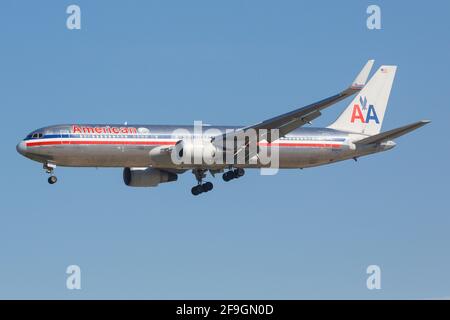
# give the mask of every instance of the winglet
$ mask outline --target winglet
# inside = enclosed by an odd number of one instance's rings
[[[358,75],[353,82],[351,86],[352,89],[361,89],[365,85],[371,70],[374,63],[374,61],[373,59],[368,61]]]

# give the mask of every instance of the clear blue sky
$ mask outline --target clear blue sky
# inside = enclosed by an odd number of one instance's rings
[[[0,298],[366,298],[450,298],[450,212],[448,202],[450,151],[447,139],[449,131],[449,18],[449,1],[408,2],[392,1],[317,1],[305,3],[298,1],[126,1],[13,1],[0,2],[0,104],[2,112],[2,176],[0,210]],[[214,191],[195,198],[189,193],[195,178],[188,172],[175,183],[151,189],[133,189],[123,185],[121,169],[97,169],[57,168],[58,184],[49,186],[41,165],[19,156],[14,145],[34,128],[60,123],[116,123],[191,124],[195,120],[218,124],[250,124],[328,96],[347,86],[369,57],[379,64],[398,64],[398,70],[384,124],[385,130],[422,119],[432,119],[432,124],[398,140],[398,146],[389,152],[320,168],[284,171],[275,176],[260,176],[258,171],[250,171],[242,180],[225,183],[217,177]],[[69,291],[65,287],[67,265],[78,264],[82,270],[82,291]],[[382,9],[382,30],[371,31],[366,28],[366,7],[374,2]],[[372,292],[366,288],[366,268],[373,263],[382,268],[382,290]],[[82,9],[82,30],[66,30],[66,7],[75,2]],[[328,109],[314,126],[326,126],[344,109],[348,100]]]

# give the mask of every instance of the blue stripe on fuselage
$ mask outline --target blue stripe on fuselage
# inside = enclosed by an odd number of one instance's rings
[[[120,135],[98,134],[47,134],[38,139],[66,138],[64,139],[71,138],[96,138],[99,136],[103,138],[105,136],[113,138],[132,139],[132,138],[139,139],[150,139],[148,138],[157,139],[171,139],[172,135],[168,134],[148,135]],[[343,142],[347,139],[343,138],[335,138],[323,136],[312,136],[310,137],[306,137],[312,140],[317,141],[330,141]],[[287,138],[296,138],[296,140],[304,140],[305,136],[287,136]],[[35,140],[36,138],[29,137],[31,138],[25,138],[24,141]]]

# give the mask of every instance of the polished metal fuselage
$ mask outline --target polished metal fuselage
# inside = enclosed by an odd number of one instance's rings
[[[166,169],[188,169],[198,167],[196,164],[180,166],[170,161],[159,162],[152,161],[150,154],[153,149],[173,145],[183,137],[175,134],[176,130],[182,129],[190,135],[194,134],[194,126],[154,125],[125,125],[87,124],[85,125],[59,125],[42,128],[34,131],[18,144],[17,149],[23,155],[33,160],[43,163],[49,163],[58,166],[83,167],[150,167]],[[279,168],[304,168],[332,163],[390,149],[396,144],[392,143],[358,146],[352,143],[367,136],[323,128],[308,128],[296,129],[278,141]],[[206,138],[209,132],[224,133],[228,130],[242,128],[242,126],[202,126]],[[258,163],[236,164],[232,166],[247,168],[265,167],[270,166]],[[116,128],[118,130],[104,129],[96,131],[90,128]],[[212,165],[211,168],[224,168],[228,165]],[[79,130],[75,128],[89,128],[88,131]],[[268,146],[262,148],[272,148]]]

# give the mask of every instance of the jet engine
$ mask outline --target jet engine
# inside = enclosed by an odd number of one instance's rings
[[[175,148],[176,156],[178,160],[184,164],[206,164],[210,165],[215,163],[217,159],[220,159],[219,151],[210,141],[206,140],[196,139],[190,140],[181,140],[176,143]]]
[[[157,169],[149,168],[124,168],[123,173],[123,178],[124,182],[127,186],[136,187],[156,187],[160,183],[176,181],[178,177],[177,174]]]

